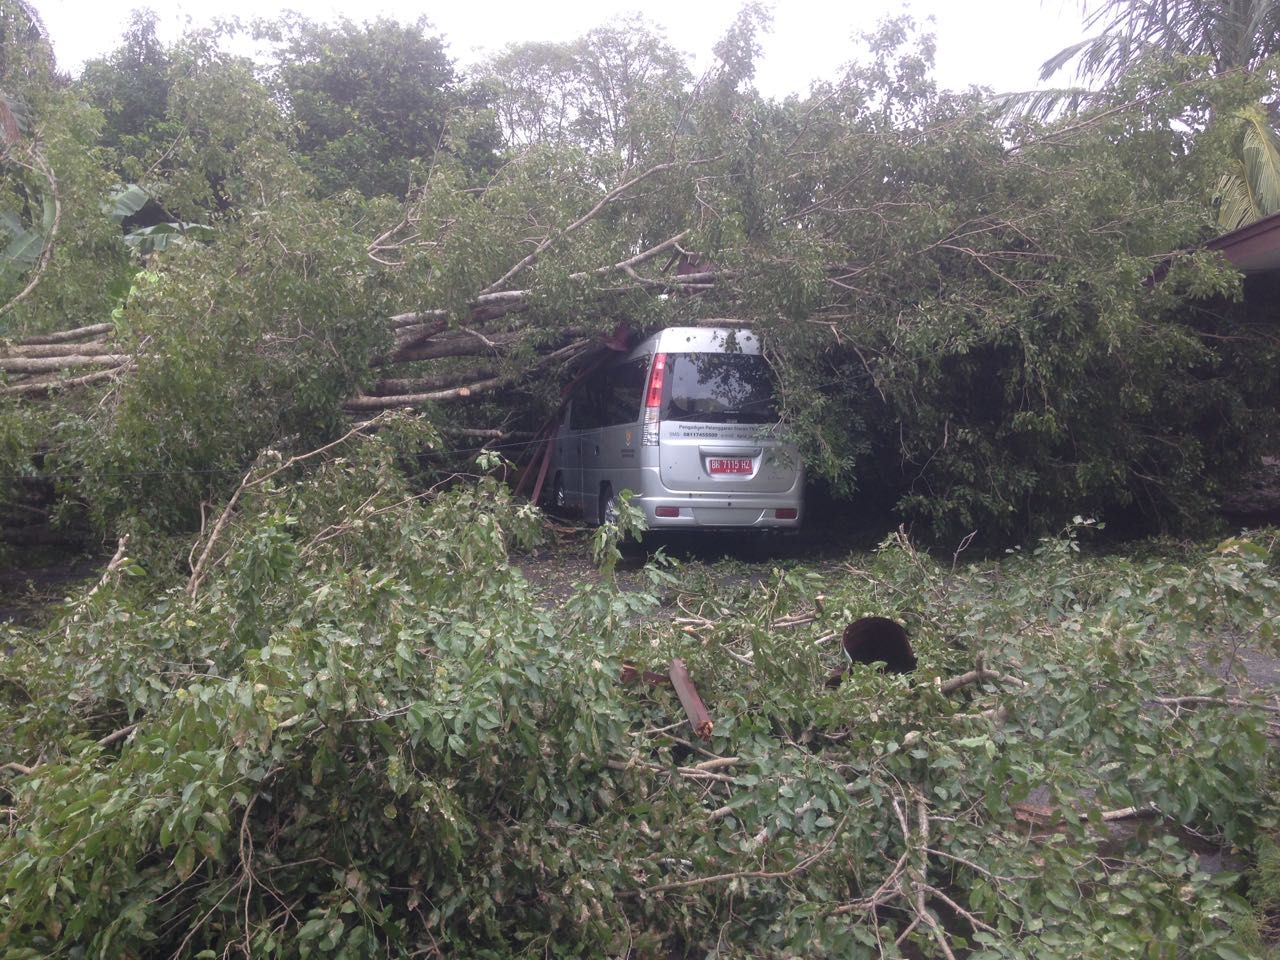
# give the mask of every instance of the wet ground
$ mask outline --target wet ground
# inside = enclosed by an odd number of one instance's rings
[[[52,606],[59,603],[72,593],[76,584],[97,579],[110,557],[81,556],[51,560],[33,566],[16,569],[0,570],[0,623],[25,624],[46,616]]]
[[[871,551],[897,528],[898,519],[885,509],[860,511],[820,494],[807,497],[805,523],[798,531],[777,533],[754,531],[645,532],[642,543],[624,545],[617,569],[618,584],[624,589],[637,589],[644,583],[640,571],[658,551],[687,565],[697,565],[729,585],[755,582],[770,576],[774,566],[800,565],[821,570],[846,560],[851,553]],[[591,538],[594,531],[571,516],[556,517],[556,534],[548,544],[516,560],[528,579],[550,599],[567,596],[577,584],[596,579],[600,574],[591,554]]]

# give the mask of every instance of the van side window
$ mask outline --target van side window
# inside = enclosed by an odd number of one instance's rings
[[[579,385],[573,394],[570,418],[570,428],[574,430],[594,429],[603,426],[603,399],[602,394],[608,373],[606,369],[594,373]]]
[[[645,356],[620,364],[609,371],[605,394],[604,426],[609,426],[635,423],[639,418],[651,357]]]

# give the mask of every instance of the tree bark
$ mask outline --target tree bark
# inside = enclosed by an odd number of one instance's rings
[[[669,674],[672,684],[689,719],[690,725],[696,736],[709,740],[713,730],[713,724],[705,705],[698,693],[683,661],[678,658],[672,661]]]
[[[104,334],[108,334],[114,331],[114,325],[110,323],[101,323],[57,332],[26,337],[16,341],[16,345],[25,346],[65,343],[93,338]]]
[[[447,389],[419,393],[388,396],[360,396],[349,399],[344,405],[345,409],[355,411],[366,411],[385,410],[417,406],[425,403],[445,401],[468,397],[491,390],[509,381],[510,377],[499,376]]]
[[[95,356],[110,355],[118,348],[101,341],[84,343],[48,344],[33,344],[19,343],[0,351],[4,358],[49,358],[69,356]]]
[[[453,373],[418,379],[388,378],[379,380],[374,383],[369,396],[389,396],[432,392],[494,377],[498,375],[495,369],[487,367],[481,367]]]
[[[0,357],[0,370],[12,373],[47,373],[86,367],[113,368],[119,367],[131,361],[132,357],[126,354],[106,354],[102,355],[76,355],[60,357],[30,358],[19,357],[15,358]]]
[[[411,362],[452,357],[481,356],[500,354],[520,339],[523,333],[518,331],[490,336],[487,343],[473,335],[464,334],[439,340],[414,341],[413,345],[398,348],[389,354],[371,358],[369,366],[378,367],[405,362]]]
[[[57,378],[26,382],[0,388],[0,396],[21,396],[34,397],[45,396],[54,391],[76,388],[116,378],[134,367],[131,362],[108,369],[74,378]]]

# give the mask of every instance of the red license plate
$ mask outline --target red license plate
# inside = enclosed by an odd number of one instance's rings
[[[711,458],[708,462],[708,469],[710,474],[750,474],[752,470],[752,458]]]

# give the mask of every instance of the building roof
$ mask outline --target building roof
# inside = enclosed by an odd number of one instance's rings
[[[1205,244],[1206,248],[1222,252],[1231,264],[1243,273],[1250,274],[1280,270],[1280,212],[1259,220],[1218,237]]]

